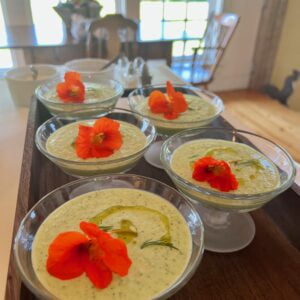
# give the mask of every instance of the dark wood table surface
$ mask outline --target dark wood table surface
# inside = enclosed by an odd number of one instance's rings
[[[278,197],[270,202],[263,208],[251,213],[256,225],[256,234],[252,243],[244,249],[235,253],[219,254],[205,251],[203,259],[192,279],[176,294],[171,299],[275,299],[282,299],[293,300],[300,299],[300,217],[300,197],[290,188]],[[65,174],[38,151],[34,144],[34,137],[37,127],[51,116],[41,103],[34,100],[31,106],[28,121],[17,206],[14,227],[14,233],[18,228],[20,222],[28,210],[45,194],[62,185],[75,179]],[[13,255],[11,255],[7,281],[6,300],[29,299],[36,299],[34,295],[22,284],[15,266]],[[142,159],[139,163],[130,173],[139,174],[158,179],[172,186],[172,182],[164,171],[151,166]],[[231,126],[224,119],[220,118],[212,125],[217,126]]]

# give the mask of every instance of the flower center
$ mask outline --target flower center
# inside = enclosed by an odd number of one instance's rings
[[[103,141],[105,137],[105,134],[103,133],[99,133],[95,135],[92,137],[92,143],[95,145],[100,145]]]
[[[72,86],[70,90],[70,96],[77,96],[77,95],[79,91],[79,87],[75,86]]]

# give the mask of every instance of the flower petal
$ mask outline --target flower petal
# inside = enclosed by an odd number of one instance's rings
[[[99,119],[94,123],[93,127],[96,133],[104,133],[107,131],[118,131],[120,126],[120,123],[114,120],[110,119],[106,117],[103,117]]]
[[[186,111],[188,107],[187,103],[184,96],[181,92],[175,92],[175,93],[173,97],[173,110],[178,113],[181,113]]]
[[[192,175],[194,179],[201,182],[205,181],[209,183],[210,186],[224,192],[227,192],[231,190],[236,190],[238,187],[238,182],[234,174],[233,174],[229,165],[227,162],[221,160],[217,160],[212,157],[204,157],[197,160],[194,164],[194,169]]]
[[[180,114],[174,111],[171,111],[169,112],[164,113],[164,116],[165,118],[170,120],[178,118],[179,115]]]
[[[88,260],[85,264],[85,270],[86,274],[93,284],[98,288],[105,288],[111,283],[112,279],[112,271],[103,264],[102,261],[94,260]]]
[[[96,158],[107,157],[111,155],[122,146],[123,141],[122,136],[119,130],[120,125],[117,121],[104,117],[97,120],[92,127],[81,125],[79,125],[79,130],[78,135],[76,141],[76,152],[78,156],[85,159],[87,158],[96,157]]]
[[[107,157],[111,156],[114,152],[115,151],[110,149],[104,148],[97,149],[96,147],[93,147],[90,152],[91,153],[90,157],[101,158]]]
[[[126,276],[132,263],[129,257],[128,258],[127,248],[125,242],[121,240],[112,238],[114,239],[107,241],[101,241],[101,247],[103,250],[105,254],[103,258],[103,261],[110,270],[120,275],[121,276]]]
[[[48,256],[46,266],[47,270],[51,275],[63,280],[71,279],[80,276],[84,272],[84,268],[85,246],[88,240],[84,235],[78,232],[65,232],[58,235],[52,242],[49,247],[48,252]]]
[[[79,227],[80,225],[80,229],[90,238],[97,238],[102,235],[105,235],[109,237],[111,236],[107,233],[99,229],[99,228],[96,224],[84,221],[81,221]]]
[[[155,90],[149,95],[148,104],[150,109],[152,113],[161,113],[168,112],[169,108],[169,105],[166,97],[161,91]]]
[[[60,82],[62,83],[58,83],[56,87],[56,91],[60,99],[64,100],[66,99],[67,101],[68,97],[69,90],[68,88],[68,84],[65,82]]]
[[[114,238],[109,234],[99,229],[97,225],[95,224],[82,221],[80,225],[81,230],[87,234],[91,238],[97,239],[97,244],[103,253],[102,259],[106,266],[112,271],[122,276],[126,276],[130,267],[132,262],[128,256],[126,244],[122,240]]]
[[[88,126],[83,125],[79,125],[78,134],[78,135],[76,139],[76,154],[80,157],[84,159],[91,157],[91,137],[93,130],[93,128]]]
[[[81,81],[81,75],[77,72],[66,72],[64,76],[65,81]]]
[[[65,81],[67,82],[62,82],[57,84],[56,89],[57,94],[60,99],[64,102],[69,103],[75,102],[76,103],[82,103],[85,97],[85,88],[82,82],[80,81]]]
[[[100,146],[104,148],[106,148],[116,150],[120,149],[120,146],[121,148],[123,142],[121,133],[118,131],[108,130],[110,131],[106,131],[105,136],[105,138]]]
[[[170,81],[167,81],[166,83],[166,87],[167,93],[169,97],[170,98],[174,97],[173,96],[176,92],[173,86]]]

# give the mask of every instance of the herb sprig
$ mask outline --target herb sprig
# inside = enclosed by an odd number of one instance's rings
[[[148,240],[146,241],[141,245],[141,249],[143,249],[149,246],[163,246],[168,247],[172,249],[174,249],[178,251],[179,251],[179,249],[173,245],[173,243],[162,240]]]

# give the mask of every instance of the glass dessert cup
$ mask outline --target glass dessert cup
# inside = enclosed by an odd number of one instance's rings
[[[172,136],[162,145],[161,158],[164,167],[174,183],[181,192],[190,199],[197,209],[203,220],[205,229],[205,249],[215,252],[233,252],[244,248],[251,242],[255,234],[255,226],[251,216],[247,212],[255,210],[261,207],[269,201],[290,187],[294,181],[296,170],[291,156],[282,148],[271,141],[256,134],[240,130],[221,128],[203,128],[184,131]],[[271,190],[265,192],[249,194],[242,194],[227,192],[222,192],[216,189],[200,187],[185,179],[180,176],[172,170],[171,163],[173,153],[179,146],[192,141],[201,139],[218,139],[226,141],[237,142],[250,146],[268,158],[277,168],[279,175],[279,185]]]
[[[149,149],[145,154],[145,158],[148,163],[158,168],[164,168],[161,162],[160,157],[161,148],[164,141],[166,139],[174,134],[187,129],[202,127],[211,123],[221,114],[224,109],[223,101],[218,96],[203,89],[187,85],[173,84],[175,90],[184,94],[201,97],[214,106],[215,112],[212,116],[206,117],[195,117],[191,120],[187,121],[181,121],[176,119],[170,120],[158,118],[152,115],[148,115],[140,111],[140,104],[148,101],[148,97],[154,90],[158,90],[166,94],[166,85],[160,85],[148,86],[136,89],[129,94],[128,99],[130,108],[135,112],[141,114],[150,119],[155,126],[160,139],[153,143]]]
[[[50,160],[69,175],[80,178],[83,177],[115,173],[124,173],[133,168],[141,157],[142,157],[153,141],[155,140],[156,134],[155,128],[149,120],[127,110],[115,109],[103,115],[101,115],[117,121],[123,121],[136,126],[146,136],[146,142],[144,147],[140,150],[130,155],[114,159],[94,161],[86,161],[82,160],[78,161],[60,158],[49,153],[46,146],[46,143],[51,134],[66,125],[75,122],[75,120],[69,120],[59,117],[53,117],[45,122],[37,130],[35,140],[37,148]],[[80,121],[94,121],[97,119],[93,119],[86,117],[88,118],[81,118]]]
[[[106,88],[111,90],[112,94],[108,96],[104,96],[98,99],[97,97],[91,100],[78,103],[67,103],[60,101],[50,100],[48,95],[51,91],[55,91],[58,83],[63,81],[63,79],[57,79],[44,84],[38,87],[35,92],[35,96],[42,102],[53,116],[57,116],[62,117],[66,119],[79,119],[83,117],[96,117],[109,110],[115,107],[118,100],[122,95],[124,91],[123,86],[118,82],[113,80],[103,79],[99,79],[99,76],[92,73],[86,74],[83,80],[83,85],[92,85],[94,84],[99,86],[99,91],[102,88]]]
[[[79,73],[80,73],[82,79],[84,80],[89,78],[90,74],[96,75],[97,76],[101,79],[114,79],[115,68],[115,64],[113,64],[103,70],[101,69],[110,62],[109,61],[109,60],[97,58],[79,58],[81,59],[77,59],[69,61],[65,63],[65,66],[68,71],[75,71]]]
[[[69,200],[80,195],[90,192],[99,190],[115,188],[126,188],[142,190],[153,193],[162,197],[176,207],[185,220],[190,230],[192,241],[190,258],[184,271],[170,287],[153,299],[165,299],[169,297],[185,285],[195,272],[201,260],[203,253],[203,236],[203,226],[200,218],[197,212],[187,199],[174,189],[156,180],[149,178],[136,175],[124,174],[115,174],[88,178],[75,181],[58,188],[45,196],[28,212],[21,223],[15,238],[14,247],[14,254],[17,267],[26,286],[40,299],[56,299],[41,283],[36,275],[32,265],[32,244],[36,234],[40,226],[47,217],[57,208]]]

